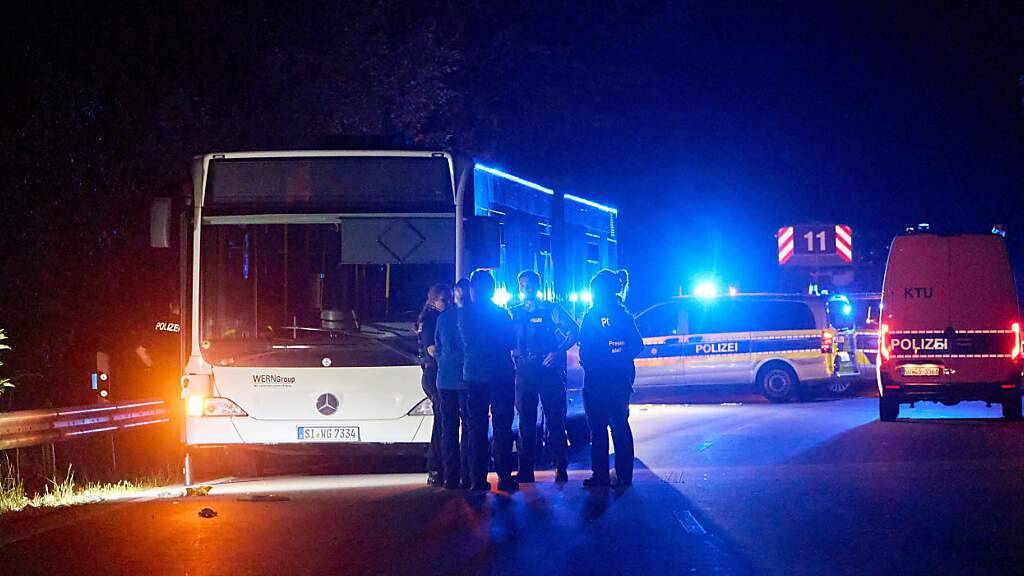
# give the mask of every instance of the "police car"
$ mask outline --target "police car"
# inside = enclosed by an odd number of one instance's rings
[[[751,384],[770,401],[783,402],[812,387],[823,387],[847,376],[861,378],[851,361],[854,339],[846,337],[846,327],[834,327],[830,321],[830,302],[823,297],[777,294],[740,294],[705,298],[685,296],[652,306],[637,315],[637,325],[644,339],[645,349],[635,362],[637,371],[635,386],[639,388],[663,386]]]

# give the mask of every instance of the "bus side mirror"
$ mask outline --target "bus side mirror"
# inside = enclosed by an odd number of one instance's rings
[[[487,268],[492,269],[500,266],[502,223],[495,218],[487,216],[477,216],[468,222],[466,227],[467,237],[466,246],[471,258],[472,264],[471,268]]]
[[[170,248],[170,243],[172,208],[172,199],[169,197],[159,197],[152,200],[150,208],[150,246],[154,248]]]

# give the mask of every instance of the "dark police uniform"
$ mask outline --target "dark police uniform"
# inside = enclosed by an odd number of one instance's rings
[[[459,318],[464,347],[463,377],[466,383],[470,433],[469,437],[471,482],[474,489],[487,489],[488,455],[488,411],[490,411],[493,434],[495,467],[500,483],[512,483],[512,426],[514,415],[514,398],[515,394],[514,369],[510,352],[515,347],[515,335],[510,316],[506,310],[488,300],[470,304],[460,310]]]
[[[592,437],[591,449],[593,476],[598,483],[607,483],[609,476],[609,458],[608,429],[610,426],[616,454],[615,467],[618,480],[627,484],[632,482],[634,452],[632,432],[628,423],[630,397],[635,374],[633,360],[643,349],[643,342],[632,316],[617,297],[612,297],[603,303],[596,302],[583,319],[580,332],[580,358],[584,371],[584,402]]]
[[[436,326],[440,312],[436,309],[430,308],[425,310],[421,318],[418,335],[422,370],[421,387],[435,408],[431,437],[427,453],[427,469],[431,483],[438,483],[443,482],[441,458],[442,424],[441,419],[436,411],[440,404],[437,385],[438,371],[437,360],[426,351],[435,344],[435,336]]]
[[[120,398],[135,398],[158,397],[164,399],[171,406],[177,406],[176,400],[180,398],[181,354],[181,339],[182,333],[181,316],[175,309],[158,315],[152,315],[135,336],[127,352],[132,359],[125,374],[119,377],[112,392]],[[126,389],[125,385],[132,387]]]
[[[539,300],[528,300],[511,310],[516,336],[516,347],[513,352],[516,368],[516,404],[519,414],[519,481],[532,481],[535,470],[538,398],[542,405],[547,427],[547,445],[557,469],[563,472],[567,467],[567,442],[565,426],[566,406],[565,367],[567,349],[576,343],[578,335],[578,326],[558,304]],[[544,361],[549,354],[555,354],[556,360],[549,366],[545,366]]]

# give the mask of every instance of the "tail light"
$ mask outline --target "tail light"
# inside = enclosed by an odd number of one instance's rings
[[[835,334],[832,332],[827,330],[822,332],[821,343],[821,352],[829,354],[834,351],[834,346]]]
[[[888,340],[889,326],[885,323],[881,323],[879,329],[879,338],[878,342],[879,348],[879,354],[883,362],[890,360],[890,351],[888,345]]]
[[[1010,353],[1012,362],[1020,359],[1022,351],[1021,342],[1021,325],[1016,321],[1011,327],[1014,337],[1014,346]]]

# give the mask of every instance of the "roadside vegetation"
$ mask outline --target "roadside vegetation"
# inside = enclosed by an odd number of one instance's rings
[[[10,380],[10,379],[0,376],[0,396],[3,396],[4,393],[15,386]],[[3,342],[8,339],[3,328],[0,328],[0,351],[5,350],[10,350],[10,346]],[[3,366],[3,362],[0,360],[0,366]]]
[[[21,479],[17,477],[9,461],[2,461],[0,465],[0,515],[32,508],[52,508],[92,503],[137,496],[142,492],[168,484],[170,478],[158,475],[140,478],[132,481],[125,480],[112,483],[92,482],[80,483],[75,480],[74,472],[70,466],[62,478],[53,478],[48,480],[41,493],[28,494]]]

